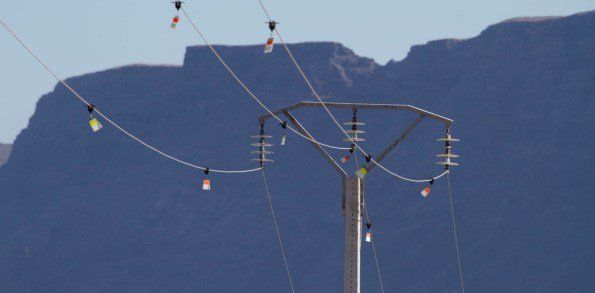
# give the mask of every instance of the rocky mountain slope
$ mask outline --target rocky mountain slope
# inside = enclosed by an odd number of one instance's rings
[[[7,161],[10,154],[11,148],[12,146],[9,144],[4,144],[0,143],[0,166],[1,166]]]
[[[380,65],[336,43],[302,43],[291,47],[326,100],[411,104],[454,118],[453,134],[464,141],[454,147],[462,165],[453,172],[452,178],[467,291],[474,292],[586,292],[595,290],[591,273],[594,262],[593,216],[595,124],[595,15],[594,11],[562,18],[520,19],[493,25],[474,38],[465,40],[440,40],[413,47],[406,60]],[[213,191],[200,191],[203,174],[162,159],[108,126],[94,135],[88,128],[86,109],[61,86],[41,98],[27,128],[18,136],[9,161],[0,168],[0,292],[281,292],[289,290],[260,174],[221,176],[212,173]],[[259,129],[255,118],[263,113],[236,84],[203,46],[188,48],[183,66],[128,66],[68,79],[71,84],[121,124],[153,144],[188,160],[219,168],[252,168],[249,137]],[[308,143],[291,134],[285,147],[275,147],[275,163],[266,170],[297,291],[304,292],[338,292],[342,289],[344,220],[341,214],[341,180]],[[459,289],[445,180],[435,183],[429,199],[418,195],[423,186],[401,182],[375,169],[366,179],[366,195],[387,292],[453,292]],[[263,56],[261,46],[217,47],[221,54],[271,109],[313,98],[281,50]],[[426,178],[441,172],[433,163],[442,146],[433,141],[445,132],[441,126],[426,120],[386,162],[387,167],[408,176]],[[404,113],[379,113],[361,110],[360,117],[366,124],[366,148],[377,153],[415,117]],[[294,112],[315,135],[325,142],[340,144],[342,137],[321,110],[309,109]],[[379,291],[370,246],[363,244],[362,291]],[[278,137],[281,129],[272,122],[266,130]],[[350,120],[351,112],[335,111],[340,120]]]

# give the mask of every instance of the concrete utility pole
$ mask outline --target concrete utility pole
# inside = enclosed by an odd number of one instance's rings
[[[360,293],[361,255],[362,233],[362,215],[364,200],[364,179],[357,176],[348,174],[318,143],[311,142],[319,152],[341,176],[343,184],[342,207],[343,214],[346,218],[345,227],[344,291],[344,293]],[[407,105],[381,104],[346,103],[324,103],[328,108],[351,109],[354,113],[354,117],[358,109],[383,110],[403,110],[420,114],[394,141],[385,148],[375,160],[379,163],[399,144],[403,141],[412,130],[425,118],[436,120],[445,124],[448,129],[452,123],[452,120],[418,108]],[[272,112],[277,116],[281,114],[285,115],[298,131],[305,136],[315,140],[294,116],[289,111],[304,107],[322,107],[322,103],[314,102],[302,102]],[[268,114],[257,118],[262,125],[273,115]],[[364,167],[370,172],[376,165],[371,161]],[[354,118],[354,123],[358,122]]]

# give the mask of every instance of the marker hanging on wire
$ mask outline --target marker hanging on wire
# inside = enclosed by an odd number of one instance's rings
[[[102,126],[98,119],[94,117],[93,113],[95,106],[91,104],[87,106],[87,109],[90,115],[89,125],[93,131],[93,132],[97,132],[102,129]]]
[[[350,155],[347,155],[345,156],[340,159],[340,162],[344,164],[345,163],[349,161],[350,159]]]
[[[284,121],[280,124],[283,130],[281,138],[281,143],[280,143],[282,146],[285,145],[286,141],[286,133],[287,123],[288,122]]]
[[[175,29],[177,25],[179,22],[179,15],[176,14],[173,18],[171,25],[170,24],[171,29]]]
[[[372,234],[370,230],[370,229],[372,225],[372,224],[368,222],[366,225],[367,229],[367,231],[365,237],[365,241],[369,243],[372,242]]]
[[[211,189],[211,183],[210,179],[206,178],[203,180],[203,184],[202,189],[204,191],[210,191]],[[204,171],[205,175],[208,175],[210,170],[208,169],[210,168],[206,168]]]
[[[429,186],[427,186],[420,192],[423,197],[428,197],[431,191],[431,185],[433,185],[434,181],[433,177],[429,182]]]
[[[267,40],[264,51],[265,54],[271,53],[273,51],[274,45],[274,40],[273,33],[275,29],[278,22],[274,21],[265,22],[269,25],[268,26],[270,31],[270,36]]]
[[[368,169],[366,167],[362,167],[356,172],[356,176],[360,178],[360,179],[364,179],[365,175],[368,173]]]
[[[179,14],[176,14],[173,18],[171,25],[170,24],[171,29],[175,29],[177,25],[178,24],[180,19]],[[180,1],[177,1],[173,2],[177,11],[179,11],[183,5],[181,4],[185,2]]]

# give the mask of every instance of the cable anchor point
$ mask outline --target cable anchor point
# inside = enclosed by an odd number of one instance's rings
[[[175,1],[171,3],[175,4],[174,5],[177,11],[178,11],[182,8],[182,4],[185,2],[179,1]]]

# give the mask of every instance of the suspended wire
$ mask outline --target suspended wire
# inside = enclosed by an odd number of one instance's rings
[[[209,48],[214,55],[218,60],[225,68],[235,80],[246,92],[249,95],[265,110],[273,117],[281,123],[285,122],[277,116],[251,91],[245,83],[241,80],[231,68],[224,60],[218,52],[212,45],[208,40],[205,35],[198,27],[193,20],[188,14],[184,8],[180,8],[186,18],[194,29],[199,35],[203,41]],[[348,150],[351,148],[345,147],[340,147],[327,144],[318,141],[308,137],[293,128],[289,125],[286,125],[289,129],[301,137],[310,141],[318,145],[333,149],[342,150]]]
[[[450,171],[446,170],[440,174],[431,178],[431,179],[412,179],[398,174],[389,170],[383,166],[379,164],[376,165],[379,167],[389,174],[402,180],[415,183],[421,183],[430,182],[430,181],[439,179],[448,174],[449,172]],[[373,159],[371,161],[375,162]]]
[[[282,255],[289,282],[290,286],[292,292],[295,293],[294,284],[293,286],[293,281],[286,256],[284,246],[276,218],[268,185],[267,178],[265,174],[265,169],[262,167],[261,171],[265,187],[267,197],[272,217],[276,232],[277,237]]]
[[[64,86],[76,97],[83,103],[88,106],[93,107],[91,103],[84,98],[66,82],[61,78],[25,43],[23,39],[18,36],[6,23],[0,20],[1,25],[28,51],[30,55],[36,59],[56,80]],[[207,170],[207,168],[184,161],[164,152],[157,148],[147,143],[123,128],[115,122],[111,120],[108,116],[97,109],[93,109],[96,113],[120,131],[129,137],[147,148],[164,157],[186,166],[201,170]],[[230,170],[212,169],[208,168],[210,172],[231,174],[238,173],[245,173],[254,172],[260,170],[261,168],[248,169],[244,170]]]
[[[375,245],[375,241],[376,237],[373,235],[371,239],[372,249],[375,261],[378,279],[380,287],[381,292],[384,293],[384,288],[382,278],[379,261],[378,258]],[[367,204],[367,200],[365,194],[365,192],[363,192],[363,202],[364,212],[366,217],[367,223],[371,223],[368,211]],[[359,161],[357,157],[357,151],[354,151],[355,160],[356,166],[359,170]],[[364,190],[365,188],[365,183],[363,186]]]
[[[275,32],[282,44],[290,59],[293,63],[298,71],[313,94],[321,104],[324,109],[337,126],[355,147],[365,154],[369,154],[365,150],[356,143],[350,135],[346,132],[338,121],[334,116],[320,97],[309,79],[298,62],[277,28],[275,28]],[[371,161],[382,169],[389,174],[402,180],[417,183],[429,182],[433,179],[437,179],[445,175],[446,172],[438,176],[434,177],[430,179],[422,179],[418,180],[409,178],[395,173],[389,170],[371,157]],[[265,6],[263,0],[258,0],[261,7],[263,11],[269,20],[270,21],[274,21]]]
[[[453,237],[455,241],[456,250],[457,256],[457,262],[458,266],[460,283],[462,292],[463,293],[465,292],[464,280],[463,275],[461,257],[460,253],[459,240],[458,240],[456,224],[454,207],[452,193],[451,189],[450,176],[451,175],[447,174],[447,178],[449,198],[451,215],[452,221],[453,233]]]

